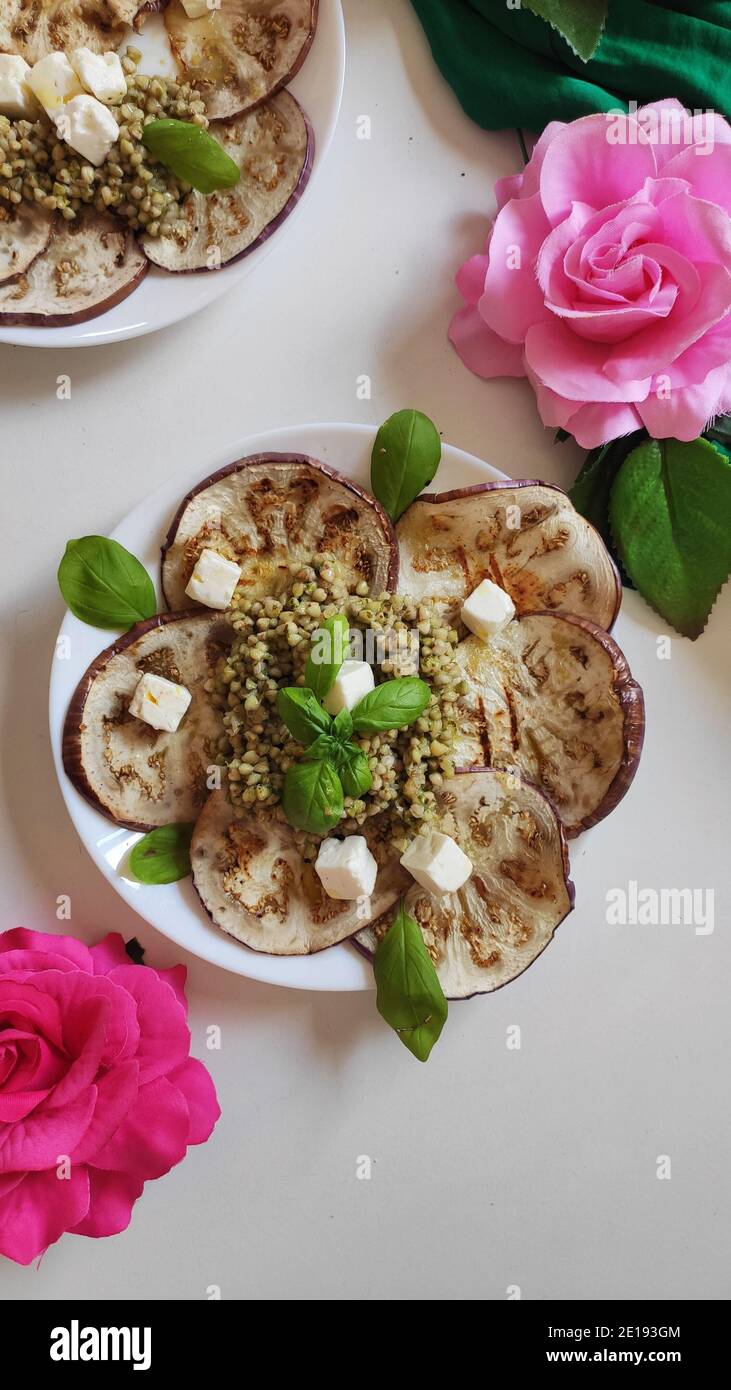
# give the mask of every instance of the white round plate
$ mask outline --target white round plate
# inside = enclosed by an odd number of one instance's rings
[[[153,265],[140,286],[122,303],[86,323],[57,328],[29,327],[0,327],[0,342],[32,347],[83,347],[112,343],[154,332],[195,314],[251,275],[279,242],[310,200],[335,129],[341,104],[345,67],[345,34],[340,0],[320,0],[318,25],[312,47],[289,89],[304,107],[314,131],[315,149],[313,171],[302,197],[284,223],[251,254],[213,273],[170,274]],[[131,42],[143,52],[142,70],[158,74],[174,73],[174,67],[161,15],[151,15],[142,35],[131,35]]]
[[[118,872],[138,834],[116,827],[85,801],[65,775],[61,754],[62,732],[66,711],[76,685],[91,661],[113,640],[113,635],[86,625],[67,612],[61,627],[52,668],[49,711],[53,755],[63,797],[79,837],[99,869],[126,902],[161,933],[198,956],[235,973],[284,986],[303,989],[347,991],[373,987],[371,965],[347,942],[307,957],[281,957],[254,952],[217,929],[207,917],[189,880],[165,886],[141,885]],[[368,488],[374,429],[369,426],[341,424],[313,424],[281,429],[241,440],[182,475],[171,479],[137,505],[111,534],[146,565],[160,597],[159,549],[182,497],[203,478],[238,458],[267,451],[304,453],[319,459]],[[506,478],[503,474],[473,456],[445,444],[435,486],[442,490]]]

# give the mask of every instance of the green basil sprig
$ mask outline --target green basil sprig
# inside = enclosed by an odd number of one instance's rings
[[[380,426],[371,455],[371,484],[373,492],[394,523],[433,478],[438,468],[441,456],[441,439],[432,421],[420,411],[405,409],[395,413]]]
[[[312,643],[305,670],[305,686],[311,689],[318,699],[322,700],[330,690],[348,653],[349,627],[347,618],[343,615],[334,615],[326,620],[324,624],[313,634]]]
[[[309,761],[304,760],[289,768],[284,779],[282,798],[283,809],[290,824],[307,832],[325,835],[343,816],[343,788],[337,773],[328,758]]]
[[[210,194],[219,189],[230,188],[239,182],[242,173],[239,167],[209,132],[193,123],[167,117],[149,122],[143,129],[142,142],[153,155],[179,179],[203,194]]]
[[[190,848],[193,824],[175,823],[156,828],[148,833],[132,847],[128,859],[129,868],[136,879],[142,883],[150,885],[159,885],[175,882],[188,876],[191,871]]]
[[[140,561],[117,542],[108,538],[92,535],[69,541],[58,569],[58,583],[63,598],[71,612],[82,621],[92,626],[104,629],[127,630],[137,622],[154,616],[157,610],[154,584]]]
[[[376,951],[373,964],[377,990],[376,1004],[379,1013],[418,1060],[425,1062],[441,1033],[448,1014],[448,1005],[418,924],[406,911],[401,901],[394,921]]]
[[[407,676],[382,683],[369,692],[351,711],[354,732],[367,734],[405,727],[421,716],[429,702],[431,692],[428,684],[418,677]]]
[[[322,707],[312,690],[305,687],[286,687],[278,691],[277,706],[280,718],[294,738],[307,747],[322,734],[330,734],[332,719]]]
[[[418,677],[405,677],[385,682],[366,695],[351,712],[343,708],[333,719],[319,702],[330,688],[347,651],[348,625],[342,614],[326,621],[324,630],[331,644],[325,652],[326,660],[308,659],[304,687],[286,687],[279,690],[277,700],[279,716],[289,731],[304,747],[301,760],[287,771],[283,784],[282,805],[289,823],[309,833],[324,835],[341,819],[344,809],[344,797],[359,798],[371,788],[373,779],[367,759],[352,737],[354,733],[368,733],[405,727],[419,717],[430,700],[430,688]]]

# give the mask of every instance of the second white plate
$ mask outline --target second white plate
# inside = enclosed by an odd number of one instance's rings
[[[320,0],[318,26],[312,46],[302,67],[291,83],[292,94],[300,101],[311,122],[315,139],[315,155],[312,173],[302,198],[279,229],[246,257],[215,272],[192,274],[170,274],[152,265],[141,285],[120,304],[86,323],[56,328],[32,327],[0,327],[0,341],[21,346],[53,348],[95,346],[149,334],[195,314],[254,273],[265,257],[278,245],[288,229],[310,203],[323,161],[334,133],[341,104],[345,67],[345,34],[340,0]],[[143,69],[154,73],[172,71],[172,61],[161,16],[151,15],[142,35],[131,36],[131,42],[143,52]]]
[[[121,876],[119,867],[138,835],[115,826],[84,800],[67,778],[63,768],[61,750],[63,724],[71,695],[88,665],[114,637],[84,624],[67,612],[58,636],[71,639],[66,643],[57,643],[50,684],[50,728],[54,760],[64,800],[80,839],[93,860],[117,892],[141,917],[183,948],[234,973],[289,987],[315,990],[348,991],[373,987],[372,966],[347,942],[307,957],[280,957],[253,952],[216,928],[208,919],[189,880],[165,886],[141,885]],[[236,441],[222,452],[169,481],[135,507],[111,534],[147,566],[160,597],[159,568],[160,546],[180,502],[191,487],[221,467],[243,456],[268,451],[303,453],[318,458],[364,486],[369,487],[370,457],[375,431],[372,427],[344,424],[313,424],[277,430]],[[505,478],[503,474],[473,456],[445,444],[435,487],[441,490]]]

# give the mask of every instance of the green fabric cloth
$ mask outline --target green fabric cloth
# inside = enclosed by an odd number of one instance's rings
[[[436,63],[470,117],[486,129],[520,127],[539,132],[551,119],[570,120],[587,113],[626,106],[629,99],[642,103],[674,95],[690,108],[712,109],[731,119],[731,0],[609,0],[609,19],[594,58],[584,64],[551,26],[525,10],[508,8],[506,0],[412,0],[429,40]]]

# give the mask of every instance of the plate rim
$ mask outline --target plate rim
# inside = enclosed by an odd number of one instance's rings
[[[226,972],[287,988],[327,992],[351,992],[374,988],[369,964],[347,941],[310,956],[285,957],[253,952],[212,925],[213,937],[204,932],[199,942],[187,940],[188,927],[175,931],[175,904],[181,905],[181,892],[205,920],[205,913],[189,880],[164,887],[136,885],[121,877],[116,867],[139,834],[117,826],[87,802],[68,779],[62,762],[62,733],[69,695],[94,657],[114,640],[114,633],[84,625],[65,608],[53,645],[49,685],[48,720],[54,769],[67,814],[86,853],[123,902],[147,924],[176,945]],[[215,451],[207,464],[191,465],[180,483],[175,472],[129,509],[108,534],[113,538],[150,514],[172,516],[178,502],[197,481],[234,460],[262,452],[296,451],[312,454],[315,439],[329,458],[347,436],[352,455],[341,469],[346,476],[353,476],[352,450],[360,444],[365,461],[379,426],[373,424],[346,422],[309,422],[241,436]],[[442,468],[485,481],[509,481],[508,476],[475,455],[443,441]],[[60,638],[72,636],[74,630],[97,634],[99,642],[91,656],[85,643],[80,662],[71,662],[68,677],[57,655]],[[145,909],[146,897],[136,902],[139,892],[159,894],[160,907],[152,920]],[[341,971],[328,969],[324,978],[315,964],[323,958],[349,962]],[[144,560],[163,611],[159,568]],[[100,840],[114,842],[114,860],[100,852]],[[83,823],[89,819],[98,826],[101,839],[94,840]],[[155,531],[155,555],[164,535],[165,521]],[[172,922],[161,923],[160,916],[168,903]],[[309,441],[306,448],[300,447],[305,437]],[[206,948],[210,940],[219,948]],[[223,953],[231,962],[217,958]]]
[[[150,279],[172,278],[153,265],[141,284],[118,305],[85,322],[52,328],[35,325],[0,327],[0,345],[28,348],[95,348],[114,345],[159,332],[189,320],[223,297],[252,273],[253,268],[245,256],[212,275],[179,274],[173,277],[179,282],[210,283],[211,294],[201,293],[200,302],[181,312],[169,310],[156,318],[130,322],[125,326],[105,330],[102,326],[108,313],[115,313],[128,303],[133,304],[136,296]],[[346,39],[342,0],[320,0],[320,17],[318,27],[323,24],[324,11],[326,31],[333,45],[337,71],[331,102],[321,130],[315,129],[315,160],[310,183],[317,181],[330,150],[341,113],[346,67]],[[290,227],[300,217],[302,206],[308,206],[308,187],[285,222],[255,250],[256,265],[261,264],[278,246]],[[302,68],[287,86],[297,98],[297,90],[311,54],[309,52]],[[312,47],[313,52],[319,35],[316,31]]]

